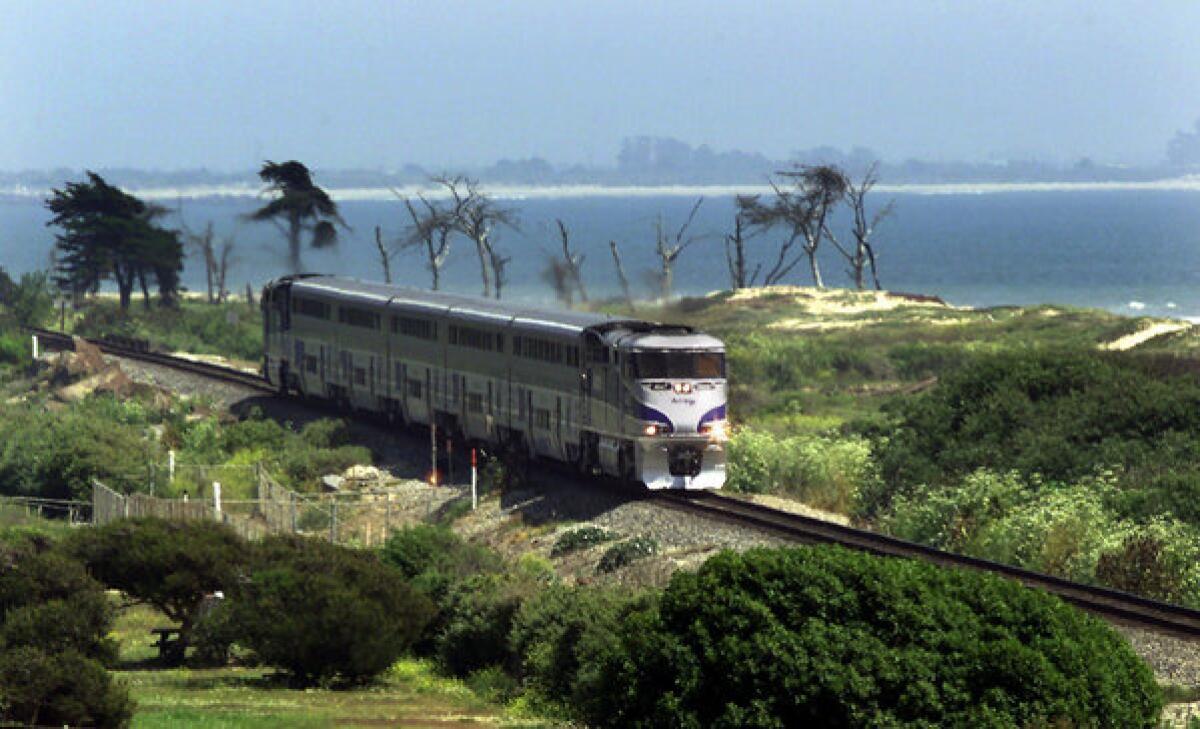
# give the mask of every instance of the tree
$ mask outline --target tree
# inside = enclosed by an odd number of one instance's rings
[[[499,206],[485,193],[480,190],[477,181],[464,176],[449,176],[444,175],[433,178],[433,182],[445,188],[452,200],[453,217],[455,228],[475,244],[480,265],[483,296],[501,298],[505,277],[505,266],[511,259],[500,254],[494,244],[494,231],[501,226],[516,228],[516,213],[510,209]]]
[[[683,224],[672,234],[666,233],[661,215],[656,219],[655,235],[655,251],[660,263],[659,270],[655,276],[662,300],[670,299],[673,287],[673,271],[675,263],[683,251],[700,239],[696,236],[687,236],[688,230],[705,198],[701,197],[696,201]]]
[[[382,236],[382,231],[380,226],[375,226],[374,231],[374,239],[381,262],[381,266],[385,283],[391,284],[390,253],[384,243]]]
[[[230,598],[228,619],[237,641],[251,648],[265,662],[285,669],[299,682],[306,685],[333,678],[359,683],[385,670],[416,641],[434,611],[430,601],[406,583],[401,573],[381,562],[375,554],[302,537],[276,537],[265,540],[257,550],[249,579],[238,582]]]
[[[173,660],[182,661],[202,602],[211,592],[231,590],[245,562],[246,543],[227,526],[207,520],[175,522],[152,518],[119,521],[74,535],[70,548],[99,580],[109,587],[120,590],[132,598],[149,603],[179,624],[180,637],[173,649]]]
[[[677,571],[658,601],[624,615],[616,635],[588,640],[579,677],[583,712],[590,726],[637,727],[671,726],[754,727],[823,726],[1030,726],[1157,727],[1162,698],[1152,673],[1115,629],[1050,595],[994,575],[872,555],[829,546],[721,552],[694,572]]]
[[[724,241],[727,265],[730,275],[731,288],[735,291],[755,284],[761,269],[761,263],[756,266],[752,274],[747,277],[747,263],[745,246],[744,221],[743,215],[739,213],[735,217],[734,233],[725,235]]]
[[[219,249],[216,244],[214,228],[211,220],[207,223],[203,231],[199,233],[192,231],[182,219],[182,211],[179,215],[183,229],[183,236],[187,246],[199,254],[203,260],[206,278],[206,300],[211,304],[223,303],[229,295],[226,285],[228,271],[231,265],[235,242],[233,235],[222,238]]]
[[[631,311],[634,309],[634,304],[629,281],[623,267],[619,252],[617,242],[614,240],[609,243],[611,253],[624,300]]]
[[[251,221],[272,221],[287,238],[290,270],[294,273],[302,272],[302,240],[307,233],[312,248],[319,249],[335,245],[338,237],[337,225],[349,229],[339,212],[337,205],[324,190],[315,184],[307,167],[298,161],[292,160],[284,163],[266,161],[259,172],[259,177],[267,185],[263,192],[274,196],[267,204],[247,216]]]
[[[798,165],[794,169],[777,173],[780,180],[769,180],[775,196],[773,201],[765,202],[758,196],[739,196],[736,201],[740,212],[751,227],[760,231],[783,227],[788,238],[780,245],[776,262],[764,278],[764,285],[774,285],[787,276],[803,257],[807,257],[814,285],[819,288],[824,287],[816,255],[826,234],[826,221],[833,207],[844,198],[848,182],[846,176],[838,167],[830,165]],[[790,255],[797,241],[801,243],[802,254]]]
[[[48,273],[41,271],[30,272],[22,274],[18,282],[13,282],[0,267],[0,302],[9,312],[20,326],[41,326],[53,314],[54,292]]]
[[[410,201],[393,189],[393,193],[403,201],[412,221],[412,225],[400,244],[401,249],[416,249],[423,248],[426,256],[426,266],[431,275],[431,288],[435,291],[439,290],[441,271],[450,254],[452,237],[457,229],[457,209],[461,201],[455,197],[455,208],[448,210],[430,201],[422,195],[417,196],[423,210],[419,210]]]
[[[106,278],[112,277],[117,285],[122,311],[128,310],[134,286],[140,282],[147,304],[149,299],[147,275],[157,278],[162,303],[171,304],[177,291],[183,256],[178,233],[158,227],[153,221],[163,213],[161,208],[151,206],[111,185],[96,173],[88,172],[88,182],[68,182],[62,190],[55,189],[45,203],[53,215],[47,225],[60,227],[64,231],[56,236],[57,269],[56,281],[61,288],[77,295],[95,292]]]
[[[855,240],[855,246],[852,251],[844,248],[826,225],[825,234],[850,265],[848,272],[858,290],[864,289],[864,270],[869,265],[875,290],[881,290],[877,270],[877,260],[871,239],[877,225],[893,211],[895,201],[890,201],[868,220],[865,201],[867,193],[874,187],[878,180],[878,163],[873,163],[857,185],[851,180],[847,181],[845,197],[853,215],[852,234]]]
[[[586,255],[570,250],[569,232],[564,222],[560,219],[555,219],[561,242],[562,259],[550,255],[541,276],[555,289],[557,298],[569,308],[573,306],[575,293],[581,301],[587,304],[588,298],[581,274],[581,267]]]

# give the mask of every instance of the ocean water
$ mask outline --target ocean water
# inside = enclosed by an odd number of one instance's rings
[[[954,304],[980,306],[1048,303],[1097,307],[1124,313],[1200,319],[1200,191],[1119,189],[923,194],[902,191],[874,194],[877,205],[894,199],[895,213],[880,225],[875,238],[882,285],[890,290],[937,295]],[[513,259],[505,297],[532,303],[552,301],[552,293],[540,273],[559,245],[554,219],[562,219],[571,230],[573,245],[585,253],[584,276],[591,296],[616,295],[619,289],[607,241],[616,240],[636,293],[650,296],[657,260],[653,251],[656,220],[672,231],[682,223],[696,198],[683,195],[607,195],[597,196],[539,196],[501,201],[516,211],[520,227],[497,232],[498,246]],[[183,199],[177,203],[188,226],[197,231],[211,220],[219,235],[232,235],[238,243],[228,285],[236,292],[286,272],[285,243],[274,225],[249,223],[240,218],[259,202],[245,197]],[[408,217],[400,202],[383,199],[346,199],[340,206],[350,229],[335,249],[304,252],[306,269],[379,280],[381,271],[374,243],[374,226],[381,226],[386,240],[401,236]],[[722,236],[731,230],[734,208],[732,195],[707,196],[689,231],[698,237],[676,264],[676,292],[696,295],[729,286]],[[45,225],[48,215],[35,196],[0,199],[0,265],[13,274],[47,266],[55,232]],[[444,289],[479,294],[478,267],[472,244],[457,239],[443,277]],[[397,255],[391,263],[395,282],[428,287],[423,258],[414,251]],[[830,247],[819,257],[827,286],[849,286],[844,263]],[[748,241],[753,258],[768,261],[781,235],[766,233]],[[203,270],[197,258],[189,258],[183,281],[190,289],[203,290]],[[786,283],[809,284],[807,265],[795,267]],[[847,220],[839,216],[833,228],[848,237]]]

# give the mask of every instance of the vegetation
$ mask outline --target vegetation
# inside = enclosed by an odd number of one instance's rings
[[[14,539],[0,544],[0,723],[15,722],[32,725],[91,725],[119,727],[128,725],[133,708],[125,688],[111,680],[103,665],[115,659],[115,647],[109,637],[114,612],[101,586],[88,576],[81,565],[53,549],[42,539]]]
[[[615,537],[611,532],[599,527],[589,525],[572,529],[559,536],[551,550],[551,556],[555,557],[560,556],[576,551],[589,548],[611,540]]]
[[[108,184],[101,176],[89,171],[87,182],[69,182],[60,190],[55,188],[45,204],[53,215],[49,224],[63,230],[56,236],[58,257],[57,278],[60,287],[75,294],[94,293],[103,281],[111,277],[117,285],[121,310],[128,310],[135,284],[140,285],[147,309],[150,301],[148,278],[157,281],[161,304],[170,305],[177,296],[183,261],[183,249],[177,233],[154,224],[154,220],[166,212]]]
[[[637,536],[630,539],[617,543],[604,552],[597,566],[597,570],[602,573],[613,572],[638,560],[657,554],[659,550],[658,544],[654,539],[643,536]]]
[[[155,309],[131,314],[123,313],[113,301],[96,297],[73,312],[68,323],[68,331],[86,337],[123,336],[147,341],[166,350],[215,355],[255,363],[262,360],[262,322],[260,308],[236,301],[214,305],[191,299],[182,299],[176,307]]]
[[[178,625],[181,634],[168,654],[168,661],[177,664],[182,662],[191,639],[191,633],[207,596],[219,591],[229,590],[236,585],[245,562],[245,544],[231,529],[215,521],[169,521],[152,518],[117,521],[104,526],[79,532],[69,540],[69,550],[88,566],[89,571],[108,587],[119,590],[131,598],[149,603]]]
[[[236,583],[231,593],[228,608],[231,635],[266,663],[285,669],[299,684],[308,685],[331,679],[360,684],[385,671],[417,640],[433,612],[431,603],[374,555],[310,538],[268,538],[259,548],[248,580]]]
[[[1150,673],[1112,629],[1049,596],[985,574],[940,569],[927,564],[879,558],[829,547],[725,552],[709,560],[696,574],[677,572],[661,597],[624,615],[614,641],[593,642],[593,668],[580,679],[588,686],[583,712],[597,726],[915,726],[1021,726],[1062,724],[1105,727],[1157,727],[1161,697]]]

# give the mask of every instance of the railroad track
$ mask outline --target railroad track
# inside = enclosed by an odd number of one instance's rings
[[[1107,588],[1073,582],[1062,578],[987,560],[957,554],[889,536],[773,509],[737,498],[709,492],[690,494],[655,492],[651,499],[670,508],[707,516],[730,523],[753,527],[799,543],[813,544],[830,543],[885,556],[918,559],[943,566],[981,570],[1019,581],[1029,587],[1044,590],[1111,622],[1145,628],[1190,638],[1200,637],[1200,611]]]
[[[976,569],[1000,575],[1055,595],[1089,612],[1116,623],[1140,627],[1191,638],[1200,637],[1200,611],[1111,589],[1078,583],[1057,577],[982,559],[952,553],[889,536],[773,509],[737,498],[709,492],[686,494],[674,492],[652,492],[649,497],[656,503],[671,508],[761,530],[800,543],[812,544],[831,543],[884,556],[918,559],[948,567]],[[86,339],[104,353],[147,362],[267,392],[275,392],[274,388],[259,375],[231,368],[152,351],[145,342],[123,339]],[[30,329],[47,349],[74,349],[72,336],[51,330]]]
[[[153,351],[145,341],[122,338],[81,338],[100,349],[103,353],[160,365],[214,379],[255,389],[262,392],[275,392],[274,388],[260,375],[228,367]],[[74,350],[73,336],[50,330],[29,327],[29,333],[38,336],[41,346],[49,350]]]

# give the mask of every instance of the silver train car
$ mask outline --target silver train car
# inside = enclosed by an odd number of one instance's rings
[[[725,351],[721,341],[691,329],[590,313],[537,310],[494,301],[321,275],[298,275],[278,279],[265,286],[261,299],[264,316],[264,376],[282,391],[329,400],[346,408],[377,413],[394,422],[429,425],[469,441],[535,458],[549,458],[577,466],[583,473],[607,475],[654,489],[717,489],[724,483],[727,433]]]

